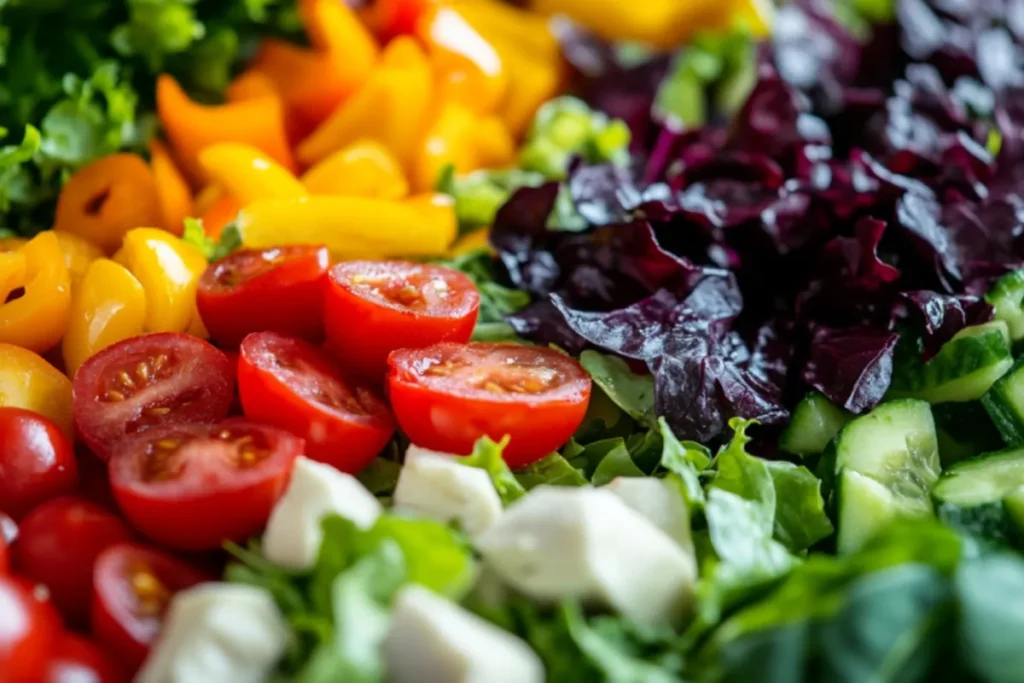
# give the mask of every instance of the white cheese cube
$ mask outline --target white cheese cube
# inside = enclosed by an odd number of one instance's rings
[[[262,554],[271,562],[290,569],[303,570],[312,567],[317,558],[322,539],[321,519],[330,514],[337,514],[352,521],[361,528],[368,528],[374,524],[382,511],[381,503],[354,477],[325,464],[300,456],[296,462],[288,488],[273,510],[262,538]]]
[[[641,624],[679,623],[692,607],[695,576],[693,558],[657,527],[611,492],[599,489],[547,487],[538,487],[507,509],[495,525],[477,541],[477,546],[488,564],[508,583],[531,598],[545,602],[571,598],[608,607]]]
[[[642,515],[678,543],[694,560],[694,573],[696,574],[696,562],[691,533],[690,517],[686,502],[676,484],[669,480],[650,477],[618,477],[604,487],[618,497],[632,509]]]
[[[423,587],[409,584],[398,595],[395,601],[390,629],[382,646],[388,683],[543,683],[545,679],[543,665],[538,657],[525,642]]]

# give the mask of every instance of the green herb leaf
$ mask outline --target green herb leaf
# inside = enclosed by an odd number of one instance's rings
[[[586,486],[589,482],[582,472],[574,467],[561,454],[553,453],[523,469],[517,470],[514,474],[521,485],[528,491],[540,485],[563,486],[573,487]]]
[[[473,451],[469,456],[460,459],[460,464],[481,469],[487,472],[504,505],[508,505],[517,500],[526,494],[526,490],[516,478],[503,458],[503,451],[509,441],[508,436],[500,442],[496,443],[485,435],[475,443]]]

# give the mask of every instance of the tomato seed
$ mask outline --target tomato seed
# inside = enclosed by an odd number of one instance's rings
[[[171,596],[171,592],[148,567],[141,565],[135,565],[131,570],[130,582],[138,602],[138,610],[141,615],[155,617],[160,615],[166,607]]]

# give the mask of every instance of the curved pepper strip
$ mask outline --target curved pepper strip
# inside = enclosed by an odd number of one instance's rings
[[[57,202],[54,229],[77,235],[95,244],[108,253],[116,249],[127,231],[141,225],[162,224],[157,185],[150,168],[141,157],[131,154],[113,154],[101,158],[76,171],[63,186]]]
[[[254,68],[249,68],[234,78],[227,86],[224,96],[227,102],[239,102],[266,97],[272,97],[278,95],[275,85],[268,75]]]
[[[356,13],[343,2],[335,0],[299,0],[299,11],[308,36],[315,47],[328,53],[349,78],[352,82],[364,79],[373,67],[379,56],[378,43]]]
[[[388,147],[404,166],[410,163],[416,147],[427,126],[434,91],[433,76],[427,56],[413,38],[400,37],[391,42],[383,55],[381,63],[371,74],[366,82],[297,148],[297,157],[305,164],[311,166],[333,153],[361,139],[374,139]]]
[[[380,143],[372,140],[360,140],[327,157],[307,171],[300,179],[310,194],[371,197],[395,201],[409,194],[409,185],[399,162],[389,150]]]
[[[163,218],[162,224],[165,229],[177,235],[182,233],[185,219],[193,215],[194,211],[192,194],[187,182],[164,144],[156,139],[149,143],[150,165],[156,183],[160,208]]]
[[[543,104],[557,95],[561,89],[564,73],[564,65],[560,59],[550,59],[529,52],[511,39],[495,35],[490,41],[501,56],[509,74],[509,87],[507,95],[499,110],[500,115],[512,133],[518,137],[527,131],[537,111]]]
[[[501,0],[450,0],[447,4],[454,9],[490,43],[495,36],[515,44],[538,60],[556,63],[561,59],[561,49],[557,38],[550,27],[550,21],[545,17],[515,7]]]
[[[123,340],[143,333],[146,316],[146,297],[141,283],[124,267],[109,259],[98,259],[90,265],[73,295],[69,325],[62,341],[62,352],[68,376],[73,376],[82,363],[102,349]]]
[[[303,197],[308,194],[305,186],[289,171],[271,159],[259,149],[239,143],[219,143],[209,146],[200,152],[199,161],[207,177],[243,205],[262,199]]]
[[[283,104],[278,97],[265,97],[220,105],[208,106],[193,102],[172,77],[162,74],[157,81],[157,107],[161,123],[187,173],[196,180],[202,177],[198,162],[198,153],[207,146],[220,142],[240,142],[256,147],[289,170],[294,170],[295,164],[286,136]],[[148,223],[136,223],[135,227]]]
[[[442,171],[450,164],[458,175],[486,167],[490,168],[506,166],[515,160],[515,142],[508,130],[498,118],[489,116],[481,118],[471,110],[455,102],[448,102],[443,107],[421,143],[413,168],[412,178],[414,190],[427,191],[435,187]]]
[[[57,238],[59,245],[64,257],[64,261],[69,273],[70,282],[73,288],[80,281],[86,270],[92,262],[104,256],[103,252],[92,243],[76,235],[61,231],[54,230],[53,233]]]
[[[68,324],[70,301],[70,277],[57,236],[52,232],[42,232],[15,252],[7,252],[0,264],[0,283],[3,287],[0,302],[0,342],[13,344],[41,353],[53,348],[60,340]]]
[[[0,343],[0,406],[21,408],[39,413],[50,419],[71,439],[74,435],[72,404],[72,384],[68,377],[36,353],[12,344]]]
[[[252,204],[239,213],[238,224],[244,246],[251,248],[266,248],[283,244],[325,244],[336,259],[380,258],[400,256],[436,255],[444,253],[457,234],[457,224],[452,199],[445,195],[412,196],[404,201],[390,201],[372,198],[319,196],[289,200],[268,200]]]
[[[147,304],[144,328],[146,332],[184,332],[190,327],[194,313],[196,291],[199,279],[208,264],[203,255],[195,248],[167,232],[153,228],[139,228],[129,232],[125,237],[122,258],[128,269],[137,278],[145,292]]]

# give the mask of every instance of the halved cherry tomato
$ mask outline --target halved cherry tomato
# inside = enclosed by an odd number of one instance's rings
[[[133,671],[141,665],[159,631],[165,611],[175,593],[210,579],[196,568],[177,558],[154,549],[132,544],[119,544],[108,549],[98,558],[93,568],[92,630],[97,640],[124,659],[129,668]]]
[[[217,421],[227,415],[232,396],[232,368],[226,355],[208,343],[191,336],[179,333],[156,333],[131,338],[105,348],[83,364],[74,377],[73,398],[75,422],[83,440],[97,456],[105,460],[120,440],[157,426]]]
[[[480,296],[472,281],[462,273],[445,267],[397,261],[350,261],[332,267],[325,305],[325,321],[328,345],[344,366],[359,374],[379,381],[386,373],[388,356],[392,350],[403,348],[419,348],[443,341],[466,342],[471,338],[478,314]]]
[[[50,616],[44,603],[36,600],[24,582],[12,577],[0,576],[0,680],[13,683],[26,683],[40,680],[46,664],[46,658],[57,635],[57,625]]]
[[[125,676],[112,658],[95,644],[80,636],[69,633],[64,633],[57,638],[48,658],[42,683],[120,683],[126,680]]]
[[[443,343],[428,348],[395,351],[389,359],[389,396],[400,426],[414,444],[430,449],[462,455],[470,453],[476,440],[484,434],[497,441],[507,435],[511,440],[504,452],[505,461],[513,468],[522,467],[542,458],[562,446],[573,434],[584,418],[591,391],[591,378],[575,359],[553,349],[509,344],[459,344]]]
[[[197,301],[199,312],[212,337],[222,346],[236,347],[248,333],[270,330],[290,334],[314,341],[323,339],[323,303],[330,257],[327,247],[307,246],[286,246],[261,250],[241,250],[208,267],[199,282]]]
[[[152,429],[122,444],[109,461],[110,479],[115,498],[128,521],[149,537],[169,547],[186,550],[207,550],[219,548],[225,540],[242,541],[261,531],[288,482],[295,458],[303,452],[304,440],[284,431],[233,418],[216,424],[192,425],[170,425]]]
[[[394,432],[395,424],[384,402],[369,387],[346,379],[337,365],[325,352],[299,339],[271,332],[249,335],[241,346],[238,381],[243,410],[248,418],[276,425],[306,438],[306,455],[347,472],[359,472],[382,450]]]
[[[19,573],[46,586],[49,590],[55,604],[71,623],[81,624],[87,620],[93,579],[89,570],[98,555],[109,546],[132,538],[131,530],[117,516],[86,500],[74,497],[62,497],[43,503],[28,515],[20,525],[18,537],[12,548],[14,569]]]
[[[74,492],[78,484],[78,470],[73,450],[67,438],[53,422],[37,413],[18,408],[0,407],[0,508],[16,519],[20,519],[38,504],[53,497]]]

